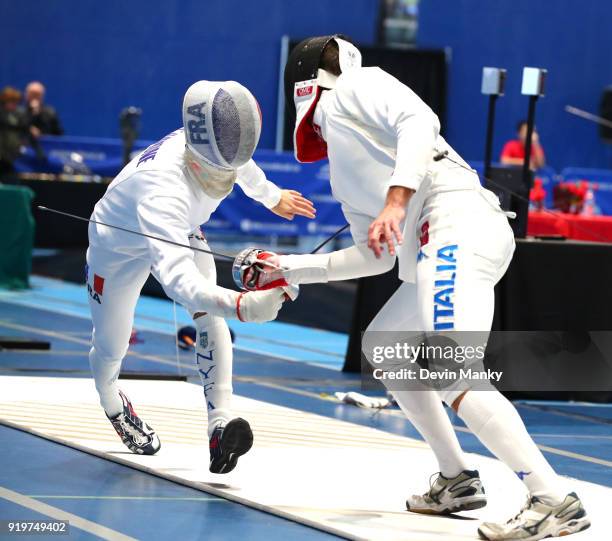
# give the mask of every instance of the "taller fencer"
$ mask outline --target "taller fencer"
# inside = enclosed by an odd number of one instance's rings
[[[512,231],[495,195],[481,187],[478,177],[441,136],[438,118],[412,90],[378,67],[361,67],[360,51],[340,35],[308,38],[293,48],[285,68],[285,99],[295,115],[294,141],[296,160],[308,163],[329,157],[332,194],[342,205],[355,245],[329,254],[279,256],[263,252],[251,272],[259,276],[258,288],[287,283],[300,284],[349,279],[383,273],[393,268],[397,256],[402,284],[371,323],[367,331],[418,331],[437,334],[445,330],[490,332],[494,307],[494,285],[504,274],[515,250]],[[452,386],[442,391],[391,390],[398,404],[431,447],[439,463],[439,475],[425,494],[410,496],[406,503],[409,511],[438,514],[476,509],[487,504],[480,476],[463,453],[441,401],[452,407],[481,442],[520,477],[530,494],[525,507],[505,524],[483,523],[478,530],[482,538],[492,540],[537,540],[552,535],[568,535],[591,525],[578,495],[569,492],[532,440],[514,406],[498,390],[473,391],[469,387]],[[260,273],[267,260],[285,269]]]
[[[227,474],[235,467],[239,457],[250,449],[254,437],[247,420],[233,417],[230,405],[232,390],[232,345],[226,318],[237,318],[242,321],[265,322],[275,318],[283,302],[282,289],[243,294],[217,286],[213,255],[90,223],[87,257],[87,284],[93,327],[90,363],[101,405],[125,445],[136,454],[154,454],[160,449],[160,441],[154,430],[139,418],[117,383],[120,367],[128,348],[136,304],[147,277],[152,273],[169,296],[184,306],[193,316],[197,332],[196,361],[201,378],[208,412],[208,431],[210,446],[210,472]],[[183,98],[183,127],[171,133],[136,156],[111,183],[102,199],[96,204],[91,219],[120,226],[205,250],[209,249],[200,229],[237,182],[247,195],[283,217],[291,219],[297,214],[314,218],[314,207],[297,192],[281,189],[266,179],[265,174],[251,159],[259,139],[261,127],[261,114],[256,100],[246,88],[233,81],[222,82],[200,81],[190,87]]]

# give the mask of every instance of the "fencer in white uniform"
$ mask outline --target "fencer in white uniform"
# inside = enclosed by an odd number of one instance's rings
[[[260,136],[261,114],[256,100],[246,88],[235,82],[200,81],[188,88],[183,101],[183,128],[174,131],[136,156],[116,177],[96,205],[91,217],[94,221],[118,226],[177,243],[173,244],[90,222],[87,258],[87,285],[93,325],[90,363],[101,405],[125,444],[135,453],[154,454],[161,446],[153,429],[139,419],[126,396],[119,389],[117,381],[122,361],[128,349],[136,304],[142,288],[150,273],[159,281],[167,295],[184,306],[194,318],[196,330],[196,363],[202,381],[207,409],[211,459],[210,470],[215,473],[227,473],[235,467],[238,457],[248,451],[252,443],[252,433],[247,421],[233,416],[231,410],[232,382],[232,345],[226,319],[259,322],[274,320],[283,302],[283,291],[277,288],[269,292],[239,293],[216,285],[216,272],[213,256],[180,245],[210,250],[200,228],[237,183],[248,196],[290,219],[295,213],[313,217],[311,204],[296,192],[278,189],[251,158]]]
[[[359,50],[340,35],[305,39],[292,50],[285,69],[285,92],[288,105],[295,105],[294,145],[297,161],[311,162],[329,157],[332,194],[342,205],[355,245],[329,254],[278,256],[262,253],[262,259],[283,268],[282,272],[259,265],[268,272],[259,274],[258,288],[282,282],[301,284],[341,280],[379,274],[391,269],[399,258],[399,276],[403,283],[370,324],[363,342],[394,330],[439,333],[446,331],[484,331],[486,336],[491,327],[494,307],[494,286],[508,268],[514,249],[513,233],[495,195],[481,187],[478,177],[441,136],[439,121],[430,108],[409,88],[378,67],[362,67]],[[473,391],[465,383],[437,391],[391,390],[402,410],[427,441],[438,459],[440,473],[427,493],[408,497],[407,506],[410,511],[439,514],[480,508],[487,503],[480,476],[463,453],[442,403],[452,406],[479,440],[522,479],[530,495],[526,506],[518,516],[506,524],[483,523],[478,531],[484,539],[540,539],[547,536],[574,533],[590,525],[578,496],[568,492],[532,440],[514,406],[491,385],[488,390]],[[388,241],[389,248],[382,252],[378,239]],[[404,241],[400,248],[393,245],[392,236]]]

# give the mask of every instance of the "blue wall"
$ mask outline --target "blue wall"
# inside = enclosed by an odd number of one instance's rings
[[[69,135],[118,136],[118,112],[128,104],[143,108],[143,139],[155,139],[177,127],[181,123],[180,106],[184,91],[194,81],[200,79],[222,80],[233,79],[245,84],[259,100],[264,116],[264,127],[259,147],[270,148],[274,145],[277,100],[278,69],[281,35],[286,34],[296,38],[342,31],[363,43],[373,43],[378,11],[378,0],[252,0],[189,0],[156,2],[148,0],[107,0],[103,2],[88,0],[28,0],[24,1],[0,0],[0,10],[3,20],[0,42],[3,57],[0,66],[0,86],[10,84],[22,87],[31,79],[39,79],[48,86],[47,102],[57,107]]]
[[[11,84],[21,87],[31,79],[39,79],[48,85],[48,101],[57,107],[70,135],[118,136],[118,112],[126,105],[138,105],[144,109],[142,138],[157,138],[180,124],[180,101],[188,84],[200,78],[240,80],[254,92],[262,107],[265,122],[260,147],[270,148],[274,146],[280,38],[284,33],[294,37],[343,31],[366,45],[374,42],[379,0],[310,0],[307,4],[297,0],[191,0],[156,2],[141,0],[120,1],[66,0],[61,2],[0,0],[3,23],[0,41],[3,57],[0,66],[0,86]],[[567,103],[596,113],[602,88],[612,82],[612,38],[610,34],[612,0],[420,0],[419,46],[452,47],[446,138],[468,159],[483,159],[486,101],[480,94],[481,67],[485,65],[506,67],[509,74],[507,95],[499,101],[495,146],[497,156],[504,141],[513,136],[516,121],[526,116],[527,99],[519,95],[521,75],[524,64],[549,68],[547,96],[538,103],[537,123],[550,164],[558,168],[568,165],[612,167],[612,148],[601,143],[595,126],[562,111]]]
[[[538,102],[536,122],[550,164],[559,169],[567,165],[612,168],[612,148],[599,140],[597,126],[563,112],[567,103],[597,114],[602,89],[612,83],[612,0],[421,0],[418,41],[420,46],[452,47],[446,139],[467,159],[483,159],[487,102],[480,94],[481,72],[483,66],[502,67],[508,69],[507,94],[498,101],[494,154],[498,157],[503,143],[514,135],[516,121],[526,117],[528,101],[520,92],[523,65],[549,69],[546,97]]]

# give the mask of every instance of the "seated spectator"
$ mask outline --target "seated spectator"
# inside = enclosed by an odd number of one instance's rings
[[[24,113],[18,106],[21,100],[21,92],[13,87],[7,86],[0,93],[0,178],[14,171],[13,161],[20,155],[22,145],[27,144],[28,134],[29,136],[27,119]]]
[[[63,130],[59,118],[54,108],[44,104],[45,88],[42,83],[35,81],[28,84],[25,91],[25,111],[29,122],[31,135],[36,139],[41,135],[63,135]]]
[[[525,157],[525,144],[527,133],[527,121],[521,121],[517,126],[517,139],[508,141],[504,146],[501,155],[500,160],[502,164],[511,165],[522,165]],[[535,127],[532,135],[530,167],[534,170],[544,167],[546,163],[545,156],[543,149],[539,142],[539,137]]]

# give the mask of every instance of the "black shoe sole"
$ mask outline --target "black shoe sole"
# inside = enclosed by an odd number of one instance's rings
[[[253,434],[248,422],[241,418],[236,418],[229,422],[224,428],[220,443],[222,450],[221,456],[210,461],[209,472],[217,474],[225,474],[231,472],[237,465],[238,458],[248,452],[251,448],[253,444]]]

